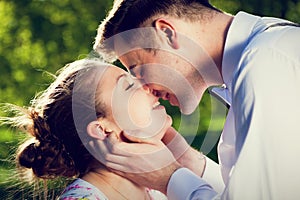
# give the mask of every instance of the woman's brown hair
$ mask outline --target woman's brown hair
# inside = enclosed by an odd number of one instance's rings
[[[100,74],[99,69],[105,65],[96,59],[83,59],[69,64],[60,70],[59,74],[56,79],[48,88],[32,101],[30,106],[26,108],[22,108],[14,105],[6,105],[9,111],[13,111],[14,116],[2,118],[3,122],[17,127],[30,135],[30,139],[24,142],[19,148],[16,156],[17,164],[22,168],[32,169],[35,176],[41,178],[50,179],[57,177],[71,177],[83,175],[89,170],[90,164],[95,160],[85,147],[85,143],[93,139],[86,134],[86,127],[88,123],[98,118],[105,116],[105,109],[100,102],[94,98],[98,93],[97,88]],[[76,124],[75,116],[80,120],[80,125]],[[93,84],[95,89],[90,89]],[[76,91],[76,98],[73,97]]]

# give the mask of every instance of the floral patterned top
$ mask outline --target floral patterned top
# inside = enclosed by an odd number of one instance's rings
[[[62,193],[58,200],[108,200],[108,198],[97,188],[93,185],[88,182],[79,178],[74,181],[74,182],[67,186],[67,187]]]
[[[59,200],[108,200],[108,198],[97,188],[93,185],[86,181],[79,178],[74,181],[74,182],[67,186],[67,187],[62,193],[58,199]],[[166,196],[161,193],[161,192],[154,190],[148,190],[149,195],[151,200],[167,200]]]

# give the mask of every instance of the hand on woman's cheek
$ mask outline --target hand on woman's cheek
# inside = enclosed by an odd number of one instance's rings
[[[167,131],[171,126],[172,121],[170,117],[168,115],[169,120],[166,120],[165,125],[159,132],[156,132],[156,134],[150,133],[149,133],[147,129],[141,129],[133,131],[131,130],[126,130],[121,132],[120,135],[120,139],[125,142],[143,143],[147,143],[151,144],[156,143],[161,143],[161,141]]]

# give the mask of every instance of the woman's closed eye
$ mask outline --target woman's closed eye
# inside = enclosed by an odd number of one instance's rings
[[[143,85],[141,85],[143,81],[138,79],[137,78],[132,76],[132,75],[127,73],[125,74],[120,75],[118,79],[117,80],[118,84],[120,84],[120,85],[124,91],[128,91],[129,90],[132,88],[138,88]]]
[[[125,89],[125,91],[129,90],[130,88],[134,86],[134,82],[130,83],[129,84]]]

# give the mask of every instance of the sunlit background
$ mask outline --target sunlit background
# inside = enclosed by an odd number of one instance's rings
[[[31,99],[40,91],[46,88],[52,79],[51,75],[67,63],[87,56],[92,49],[97,26],[112,5],[112,0],[31,0],[1,0],[0,5],[0,98],[0,103],[7,102],[23,106],[28,105]],[[31,186],[23,185],[18,179],[14,172],[13,154],[18,143],[24,136],[18,132],[1,126],[0,131],[0,199],[44,199],[45,188],[50,188],[46,191],[48,195],[47,199],[54,199],[64,185],[64,180],[54,183],[50,182],[46,183],[40,182]],[[296,0],[212,0],[211,3],[231,14],[236,14],[240,9],[258,15],[265,15],[285,18],[300,23],[300,2]],[[186,138],[193,137],[192,146],[199,149],[209,127],[211,134],[218,139],[224,122],[224,117],[222,113],[211,121],[211,113],[224,108],[206,93],[199,106],[200,118],[199,127],[197,131],[197,137],[194,138],[195,133],[190,133],[188,125],[183,129],[187,130],[184,134]],[[181,119],[178,110],[164,102],[168,109],[168,113],[172,115],[175,127],[179,127]],[[217,162],[216,148],[214,146],[208,155]],[[5,114],[0,111],[0,116]]]

